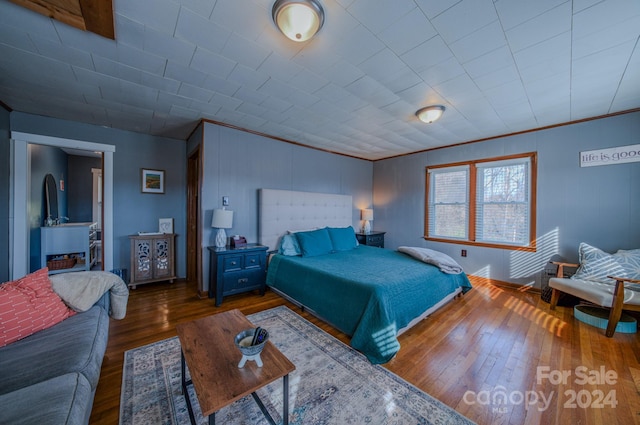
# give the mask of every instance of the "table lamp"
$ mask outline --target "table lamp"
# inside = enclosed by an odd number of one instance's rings
[[[371,232],[371,226],[370,221],[373,220],[373,210],[371,209],[362,209],[361,212],[361,219],[364,220],[363,233],[368,234]]]
[[[214,209],[213,214],[212,220],[211,227],[218,228],[215,239],[215,246],[219,248],[224,248],[227,242],[227,238],[226,233],[224,229],[232,228],[233,220],[233,211],[228,210],[224,209]]]

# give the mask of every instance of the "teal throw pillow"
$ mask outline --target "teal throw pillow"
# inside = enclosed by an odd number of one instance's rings
[[[298,241],[303,257],[309,257],[327,254],[332,252],[333,248],[328,230],[325,228],[306,232],[297,232],[295,235]]]
[[[355,236],[355,232],[352,226],[349,226],[345,228],[333,228],[331,227],[327,228],[332,244],[334,251],[347,251],[355,248],[358,244],[357,240]]]
[[[279,253],[286,256],[297,256],[301,255],[301,250],[297,240],[296,236],[292,234],[285,234],[282,238],[279,250]]]

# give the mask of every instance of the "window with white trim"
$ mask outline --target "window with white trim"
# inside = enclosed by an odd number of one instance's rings
[[[499,247],[535,248],[535,173],[536,153],[528,153],[520,155],[429,167],[427,171],[427,202],[425,238],[429,239]]]

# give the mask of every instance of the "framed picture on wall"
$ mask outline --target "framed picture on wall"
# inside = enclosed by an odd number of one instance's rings
[[[160,218],[159,221],[159,232],[162,233],[172,234],[173,232],[173,218]]]
[[[165,174],[164,170],[144,169],[144,167],[141,171],[142,186],[141,189],[143,193],[164,194],[164,178]]]

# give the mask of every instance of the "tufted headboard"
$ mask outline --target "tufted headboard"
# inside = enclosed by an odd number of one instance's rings
[[[289,230],[304,230],[319,227],[345,227],[353,225],[353,209],[352,196],[346,195],[267,189],[259,189],[259,218],[258,239],[260,244],[268,246],[270,251],[278,249],[279,239]]]

